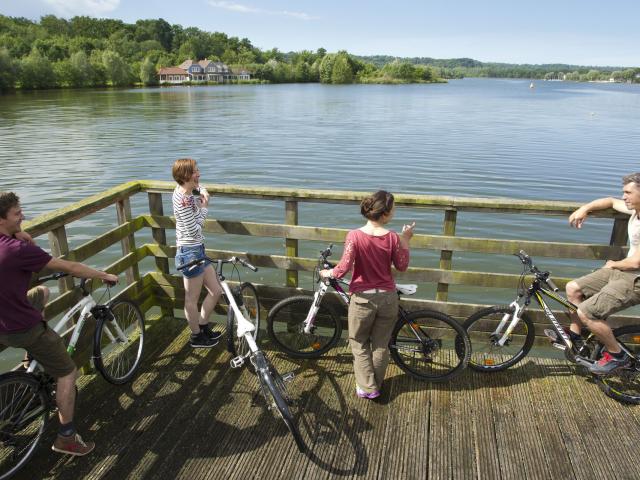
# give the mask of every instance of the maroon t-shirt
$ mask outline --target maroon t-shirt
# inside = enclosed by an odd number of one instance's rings
[[[27,299],[27,293],[31,279],[32,273],[42,270],[52,257],[38,246],[4,235],[0,233],[0,333],[13,333],[30,329],[43,319],[41,313],[30,305]]]

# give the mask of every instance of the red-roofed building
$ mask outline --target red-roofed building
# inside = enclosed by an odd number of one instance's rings
[[[159,73],[161,83],[182,83],[186,81],[201,82],[209,82],[224,83],[241,80],[250,80],[250,73],[244,69],[239,72],[233,72],[226,64],[205,59],[195,62],[189,59],[185,61],[177,67],[170,67],[161,69]],[[180,71],[180,80],[176,77]]]
[[[186,81],[191,80],[189,74],[185,69],[177,67],[164,67],[159,70],[158,74],[160,83],[167,83],[180,84]]]

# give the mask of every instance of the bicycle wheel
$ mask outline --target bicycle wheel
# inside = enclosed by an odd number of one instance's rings
[[[509,306],[493,306],[478,311],[469,317],[464,323],[464,327],[467,331],[471,342],[472,352],[469,367],[477,371],[492,372],[504,370],[514,365],[527,355],[533,344],[535,336],[535,330],[532,322],[524,313],[519,322],[509,336],[503,346],[498,345],[512,318],[513,308]],[[500,331],[495,331],[504,318],[506,321]]]
[[[48,420],[50,405],[48,396],[38,380],[33,375],[20,372],[10,372],[0,376],[0,480],[8,479],[26,464],[34,453],[40,441]]]
[[[293,437],[300,452],[305,452],[307,448],[289,408],[293,402],[287,392],[284,381],[273,365],[264,357],[266,365],[264,368],[260,368],[258,372],[258,377],[260,381],[263,394],[264,395],[270,409],[274,407],[276,408]]]
[[[142,356],[144,341],[144,318],[137,305],[129,300],[119,300],[109,306],[110,315],[98,320],[94,340],[94,363],[96,368],[109,383],[116,384],[123,384],[130,380],[134,375],[140,364]]]
[[[310,296],[294,296],[280,301],[270,310],[267,320],[267,329],[269,336],[282,351],[294,358],[317,358],[335,346],[341,336],[342,324],[340,319],[329,305],[321,303],[316,313],[309,333],[305,333],[304,329],[307,316],[311,310],[314,303],[314,298]]]
[[[255,329],[252,334],[253,338],[257,341],[260,319],[260,306],[256,289],[250,282],[243,282],[240,287],[240,296],[243,301],[237,303],[244,316],[248,320],[254,325]],[[244,337],[238,338],[236,334],[237,330],[237,324],[235,314],[232,308],[229,306],[227,320],[227,349],[234,356],[240,356],[247,357],[250,353],[249,348]]]
[[[456,320],[445,314],[437,311],[422,310],[409,313],[405,318],[400,318],[394,328],[389,346],[392,357],[401,369],[419,379],[437,382],[449,380],[459,374],[467,365],[471,351],[468,337],[463,327]]]
[[[633,355],[629,365],[616,370],[610,374],[605,376],[594,376],[595,381],[605,394],[616,400],[625,403],[640,404],[640,325],[630,325],[612,330],[617,341],[625,346]],[[593,359],[599,359],[604,349],[603,345],[598,342],[598,346],[593,356]]]

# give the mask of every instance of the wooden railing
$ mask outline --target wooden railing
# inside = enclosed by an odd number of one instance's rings
[[[138,302],[145,313],[153,306],[160,306],[162,315],[173,315],[173,309],[182,307],[183,292],[181,279],[171,274],[170,261],[175,256],[176,248],[167,244],[166,229],[175,229],[175,220],[164,211],[162,195],[171,195],[174,187],[172,182],[134,180],[24,223],[24,229],[36,238],[47,233],[51,253],[71,260],[84,261],[98,255],[110,246],[121,244],[122,257],[105,269],[112,273],[125,273],[126,287],[120,294]],[[479,305],[448,302],[449,285],[466,285],[501,288],[516,286],[518,275],[500,273],[456,270],[452,260],[454,252],[474,252],[482,254],[513,254],[523,249],[534,256],[602,260],[622,257],[626,251],[626,217],[611,211],[598,212],[595,216],[613,219],[610,244],[587,244],[464,237],[455,235],[459,212],[472,212],[566,217],[578,207],[577,203],[395,194],[396,206],[400,208],[442,211],[442,235],[415,234],[411,248],[438,251],[440,258],[439,269],[414,265],[406,272],[398,275],[399,280],[438,284],[434,300],[414,300],[407,303],[445,311],[461,319],[472,313]],[[207,250],[210,257],[221,258],[234,254],[246,255],[256,266],[284,270],[284,287],[261,285],[258,290],[262,302],[266,308],[298,287],[298,272],[314,270],[318,259],[299,257],[299,242],[307,240],[334,243],[343,243],[348,229],[299,225],[299,203],[358,204],[369,192],[338,191],[208,184],[206,188],[215,196],[243,199],[259,199],[282,202],[284,223],[247,222],[234,219],[209,219],[205,224],[205,232],[284,239],[284,251],[261,254],[254,252]],[[67,226],[73,222],[115,205],[116,227],[73,249],[68,248]],[[47,305],[45,313],[50,318],[67,309],[74,301],[73,280],[65,279],[60,285],[61,295]],[[148,214],[132,216],[131,201],[137,194],[147,194]],[[142,229],[150,229],[153,243],[139,245],[135,234]],[[139,263],[149,256],[154,257],[156,270],[141,274]],[[563,287],[569,279],[554,277],[558,286]],[[619,321],[626,321],[629,317],[619,317]]]

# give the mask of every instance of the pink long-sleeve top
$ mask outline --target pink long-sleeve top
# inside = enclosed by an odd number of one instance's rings
[[[358,229],[350,231],[346,237],[343,255],[339,263],[334,267],[333,272],[334,277],[341,278],[353,269],[350,290],[353,294],[376,288],[389,291],[396,290],[396,284],[391,272],[392,264],[398,271],[404,271],[408,268],[410,256],[409,249],[403,247],[398,234],[391,231],[381,236],[370,235]]]

